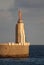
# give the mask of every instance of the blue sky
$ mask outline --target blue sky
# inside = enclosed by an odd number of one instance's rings
[[[31,45],[36,44],[44,44],[44,0],[0,0],[0,42],[15,42],[15,26],[18,20],[18,9],[20,9],[21,8],[23,16],[23,19],[25,26],[26,37],[27,41],[30,41],[31,43]]]

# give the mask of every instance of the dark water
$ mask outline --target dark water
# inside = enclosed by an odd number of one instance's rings
[[[13,58],[9,59],[11,58],[7,58],[3,59],[5,58],[0,59],[0,65],[25,65],[23,64],[28,65],[44,65],[44,45],[31,45],[30,48],[30,57],[28,58],[21,58],[15,59],[17,58]]]

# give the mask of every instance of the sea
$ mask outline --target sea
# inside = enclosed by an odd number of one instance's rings
[[[44,65],[44,45],[31,45],[30,48],[29,52],[30,50],[29,57],[27,58],[0,58],[0,65]]]

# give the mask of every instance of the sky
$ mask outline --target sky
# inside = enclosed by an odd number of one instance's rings
[[[25,28],[26,40],[27,41],[31,43],[31,45],[44,45],[44,0],[0,0],[0,43],[3,42],[15,42],[15,26],[18,20],[18,9],[21,9],[22,13],[23,16],[22,16],[24,24],[25,24]]]

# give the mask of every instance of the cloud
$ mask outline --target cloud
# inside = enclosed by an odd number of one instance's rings
[[[4,10],[11,8],[15,7],[14,6],[14,2],[16,1],[12,0],[0,0],[0,9],[6,9]]]
[[[30,4],[29,0],[17,0],[15,1],[16,5],[17,8],[24,7],[29,7],[30,5]]]
[[[12,10],[14,10],[16,8],[27,8],[36,7],[34,8],[39,7],[44,7],[44,0],[0,0],[0,10],[9,10],[7,9]]]
[[[44,7],[44,0],[18,0],[14,1],[16,2],[16,7],[17,7],[23,8],[21,7],[25,8],[36,7]]]

